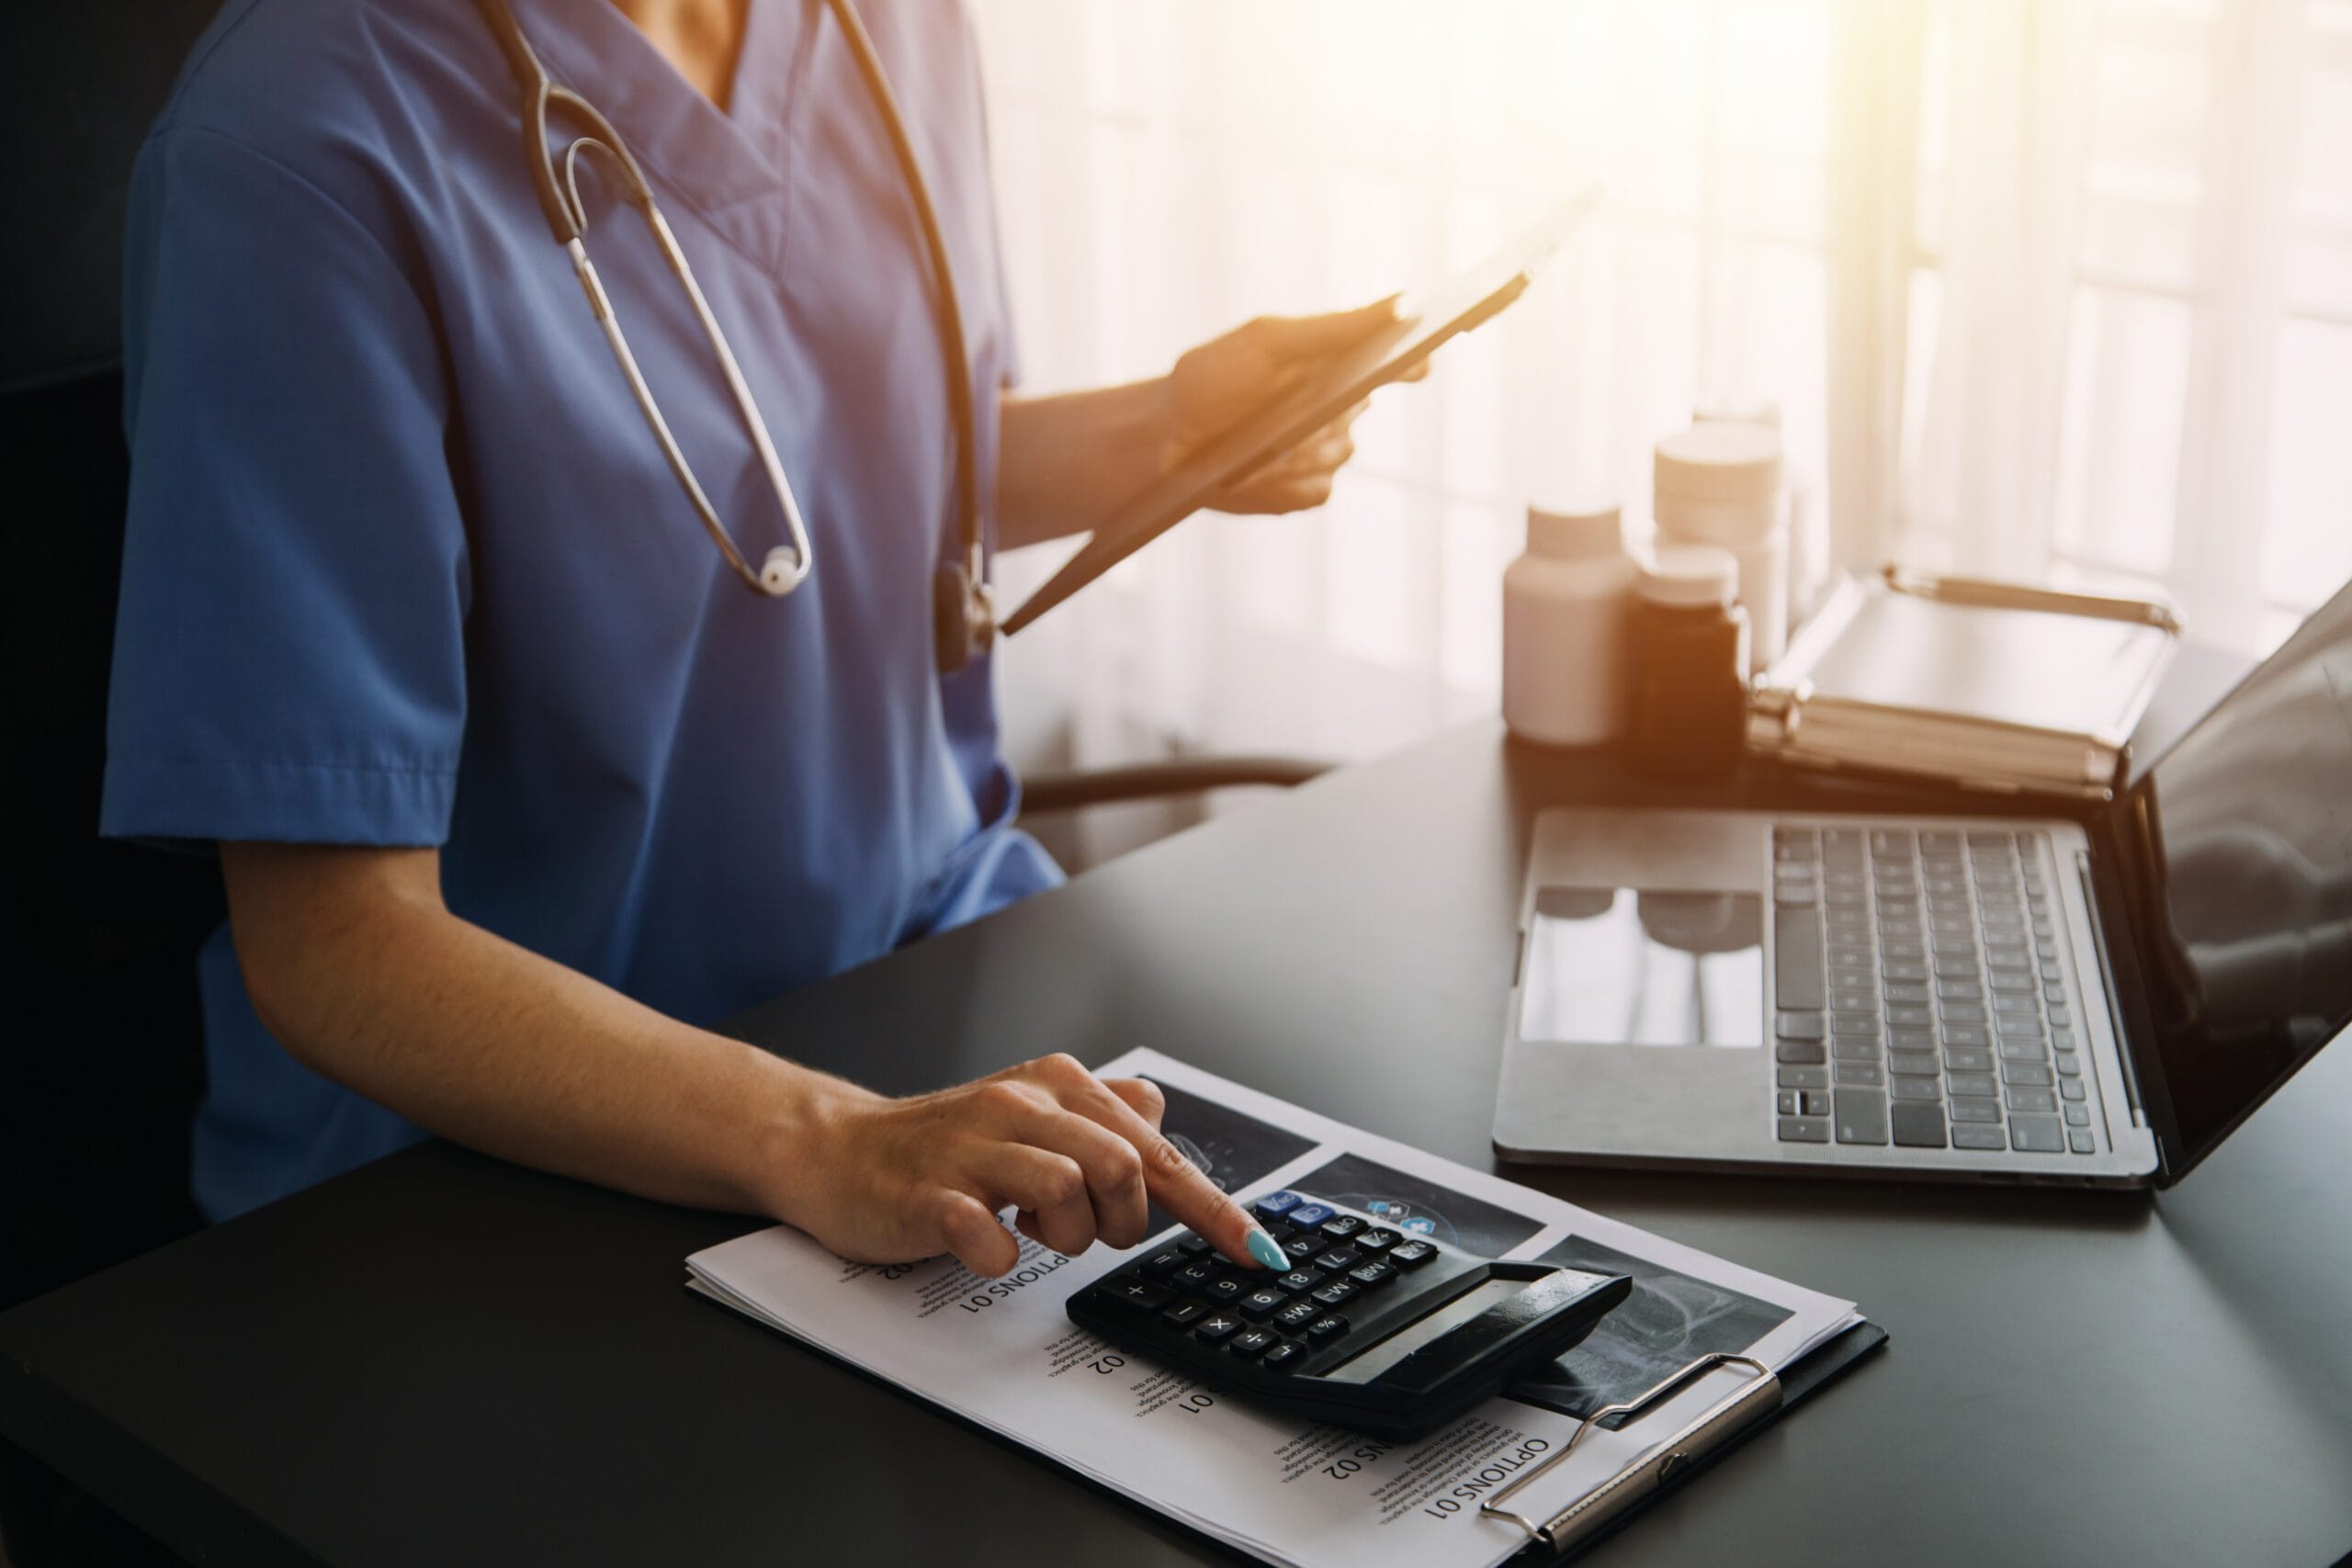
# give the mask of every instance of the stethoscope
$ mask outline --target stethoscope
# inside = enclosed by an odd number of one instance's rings
[[[506,0],[477,0],[523,93],[523,132],[534,188],[554,238],[568,252],[587,299],[646,422],[707,533],[739,580],[757,593],[782,599],[808,580],[813,567],[812,546],[796,497],[741,369],[636,160],[616,129],[581,95],[554,82],[521,31]],[[640,212],[685,293],[715,355],[784,517],[790,543],[771,548],[754,571],[720,520],[674,438],[635,359],[584,243],[588,219],[577,187],[577,162],[583,150],[602,154],[620,186],[619,196]],[[936,662],[942,673],[954,672],[989,647],[996,626],[978,512],[973,402],[960,310],[944,241],[915,152],[870,38],[850,0],[827,0],[883,121],[918,218],[939,295],[935,312],[956,442],[960,560],[944,562],[934,576],[933,613]],[[548,141],[549,108],[571,112],[591,132],[572,140],[562,155],[560,177]]]

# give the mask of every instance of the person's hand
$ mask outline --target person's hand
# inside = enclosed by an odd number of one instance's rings
[[[1019,1245],[996,1217],[1012,1206],[1021,1233],[1065,1255],[1077,1255],[1098,1240],[1125,1248],[1144,1240],[1152,1201],[1246,1268],[1285,1261],[1270,1237],[1158,1130],[1164,1101],[1156,1086],[1140,1079],[1101,1079],[1069,1055],[1042,1057],[967,1085],[897,1100],[839,1086],[803,1134],[780,1215],[846,1259],[894,1263],[951,1253],[978,1274],[1000,1276],[1016,1265]]]
[[[1205,444],[1250,415],[1295,390],[1337,355],[1397,319],[1395,296],[1356,310],[1310,317],[1261,317],[1183,355],[1166,379],[1168,440],[1163,454],[1163,471],[1173,468]],[[1281,513],[1319,506],[1330,498],[1335,473],[1354,455],[1350,427],[1368,405],[1361,402],[1286,453],[1215,493],[1207,504],[1228,513]],[[1405,378],[1419,379],[1425,363]]]

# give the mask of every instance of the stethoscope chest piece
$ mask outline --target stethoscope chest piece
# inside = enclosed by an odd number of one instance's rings
[[[996,614],[992,588],[984,577],[977,578],[964,562],[943,562],[933,576],[933,626],[936,664],[940,674],[952,674],[989,652],[996,634]]]

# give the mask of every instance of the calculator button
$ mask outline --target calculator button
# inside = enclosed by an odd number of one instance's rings
[[[1335,1241],[1345,1240],[1366,1227],[1366,1222],[1357,1215],[1341,1214],[1325,1223],[1320,1228],[1322,1235]]]
[[[1396,1244],[1400,1238],[1399,1234],[1394,1231],[1377,1227],[1370,1227],[1352,1237],[1352,1243],[1359,1250],[1366,1252],[1383,1251]]]
[[[1358,1292],[1359,1287],[1347,1280],[1337,1280],[1311,1292],[1311,1299],[1327,1307],[1337,1306],[1352,1298]]]
[[[1323,1307],[1311,1300],[1299,1300],[1292,1303],[1273,1314],[1272,1321],[1283,1327],[1295,1331],[1303,1329],[1323,1314]]]
[[[1216,1265],[1204,1261],[1189,1264],[1170,1276],[1170,1282],[1179,1289],[1190,1292],[1203,1289],[1217,1277],[1218,1269]]]
[[[1380,1261],[1372,1261],[1362,1265],[1349,1272],[1349,1278],[1363,1287],[1370,1288],[1392,1282],[1398,1275],[1395,1266]]]
[[[1176,1298],[1174,1292],[1164,1286],[1146,1279],[1129,1276],[1113,1280],[1105,1289],[1112,1299],[1137,1313],[1157,1313]]]
[[[1286,1305],[1290,1298],[1282,1291],[1262,1287],[1242,1298],[1238,1305],[1244,1315],[1253,1319],[1262,1318]]]
[[[1171,1327],[1182,1328],[1188,1326],[1204,1315],[1209,1310],[1204,1303],[1193,1300],[1182,1300],[1178,1302],[1162,1314],[1162,1322]]]
[[[1356,1266],[1360,1257],[1350,1247],[1336,1247],[1317,1257],[1314,1261],[1317,1268],[1334,1273],[1342,1273]]]
[[[1251,1328],[1232,1337],[1227,1348],[1233,1354],[1246,1359],[1262,1354],[1279,1342],[1279,1337],[1264,1328]]]
[[[1198,1259],[1211,1255],[1214,1250],[1212,1244],[1196,1235],[1188,1234],[1177,1240],[1176,1248],[1189,1258]]]
[[[1285,1217],[1294,1227],[1302,1230],[1317,1228],[1335,1216],[1336,1211],[1328,1205],[1317,1203],[1307,1203],[1292,1210]]]
[[[1144,1271],[1156,1277],[1163,1277],[1175,1273],[1187,1266],[1191,1260],[1178,1248],[1170,1247],[1153,1255],[1141,1266]]]
[[[1242,1329],[1243,1322],[1237,1314],[1228,1311],[1218,1311],[1201,1320],[1194,1331],[1198,1338],[1215,1343],[1230,1337]]]
[[[1293,1367],[1306,1356],[1306,1348],[1294,1341],[1283,1341],[1266,1351],[1260,1364],[1270,1371],[1281,1371]]]
[[[1283,1292],[1295,1294],[1311,1290],[1322,1281],[1325,1277],[1321,1271],[1311,1269],[1301,1269],[1281,1275],[1273,1280],[1273,1286]]]
[[[1311,1342],[1318,1344],[1326,1343],[1345,1334],[1349,1325],[1344,1318],[1336,1314],[1327,1314],[1317,1319],[1307,1327],[1306,1336]]]
[[[1388,1260],[1400,1268],[1408,1269],[1419,1267],[1436,1256],[1436,1247],[1430,1243],[1419,1240],[1403,1242],[1388,1252]]]
[[[1294,1235],[1281,1242],[1283,1250],[1295,1261],[1304,1263],[1321,1248],[1321,1237],[1310,1233],[1303,1235]]]
[[[1211,1302],[1220,1305],[1229,1304],[1238,1301],[1247,1292],[1243,1281],[1238,1278],[1228,1276],[1213,1280],[1200,1290],[1200,1293]]]
[[[1297,1194],[1287,1191],[1279,1191],[1261,1198],[1252,1205],[1253,1211],[1260,1219],[1270,1222],[1277,1220],[1302,1205],[1303,1201]]]

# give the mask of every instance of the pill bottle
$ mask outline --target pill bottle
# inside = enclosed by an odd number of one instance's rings
[[[1525,553],[1510,564],[1503,578],[1503,715],[1512,732],[1536,743],[1564,747],[1593,745],[1614,739],[1623,731],[1629,675],[1628,644],[1635,565],[1624,547],[1619,508],[1612,502],[1529,506]]]
[[[1730,552],[1720,547],[1659,544],[1639,570],[1632,642],[1634,678],[1630,720],[1631,750],[1635,762],[1652,773],[1698,774],[1729,770],[1743,752],[1747,717],[1749,626],[1745,611],[1734,597],[1739,566]]]
[[[1663,438],[1655,448],[1653,512],[1660,545],[1712,546],[1729,550],[1736,558],[1737,600],[1747,608],[1753,630],[1750,648],[1753,668],[1764,668],[1783,650],[1787,626],[1789,542],[1781,442],[1778,431],[1765,424],[1711,421]]]
[[[1787,622],[1790,637],[1818,603],[1830,574],[1830,547],[1819,481],[1799,459],[1795,449],[1788,443],[1780,403],[1770,397],[1725,392],[1703,400],[1693,407],[1692,423],[1745,423],[1764,425],[1782,434],[1789,566]]]

